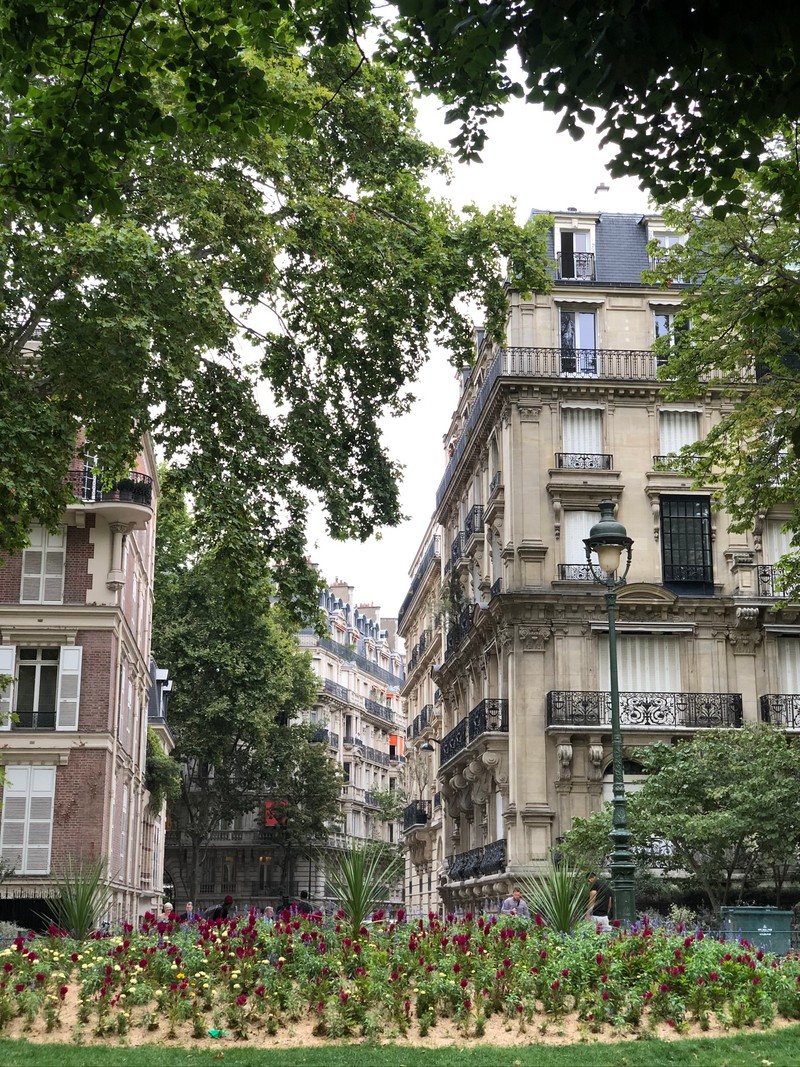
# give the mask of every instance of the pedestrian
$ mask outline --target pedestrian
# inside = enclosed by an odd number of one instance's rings
[[[512,891],[511,895],[504,900],[501,907],[501,913],[519,917],[529,918],[530,916],[528,905],[522,896],[521,891],[515,887]]]
[[[162,910],[158,917],[158,922],[169,922],[173,921],[175,917],[172,903],[168,901],[165,901],[162,906]]]
[[[190,923],[198,921],[199,917],[194,911],[193,902],[188,900],[185,911],[181,916],[181,920]]]
[[[263,913],[263,920],[268,923],[273,923],[275,920],[274,910],[272,906],[265,906]]]
[[[226,895],[223,900],[222,904],[216,906],[209,909],[206,914],[206,918],[211,921],[222,919],[227,919],[233,907],[234,901],[232,895]]]
[[[589,872],[587,878],[590,888],[587,912],[587,919],[594,922],[604,930],[610,929],[609,917],[612,912],[612,896],[610,884],[597,876],[596,872]]]

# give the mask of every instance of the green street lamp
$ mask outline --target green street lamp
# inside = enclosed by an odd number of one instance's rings
[[[603,500],[599,506],[601,516],[584,541],[589,569],[595,581],[605,586],[608,624],[613,770],[613,827],[610,835],[613,845],[610,867],[613,897],[614,916],[625,924],[635,921],[634,871],[635,866],[630,846],[631,835],[627,823],[619,701],[618,669],[616,639],[616,590],[625,584],[631,561],[633,540],[628,537],[625,527],[613,517],[614,505],[610,500]],[[623,553],[625,557],[623,573],[618,577]],[[596,561],[591,558],[596,553]]]

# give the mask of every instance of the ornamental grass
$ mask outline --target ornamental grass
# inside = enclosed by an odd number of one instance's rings
[[[734,1028],[800,1018],[800,957],[767,955],[744,941],[723,942],[700,931],[657,926],[644,919],[633,927],[604,933],[587,924],[568,936],[557,932],[537,916],[533,920],[464,916],[409,921],[378,916],[355,933],[342,914],[333,920],[284,913],[273,925],[252,917],[190,924],[157,922],[149,915],[139,931],[126,926],[120,935],[96,935],[81,943],[52,927],[47,935],[20,937],[0,954],[0,1031],[19,1019],[22,1032],[61,1029],[65,1002],[77,1010],[76,1027],[99,1038],[126,1034],[134,1028],[205,1038],[212,1032],[242,1040],[258,1036],[266,1040],[301,1021],[313,1020],[313,1033],[322,1038],[427,1036],[443,1019],[455,1024],[463,1039],[483,1036],[488,1018],[497,1016],[521,1032],[572,1016],[586,1031],[620,1036],[641,1033],[662,1022],[682,1033],[691,1023],[707,1030],[712,1023]]]

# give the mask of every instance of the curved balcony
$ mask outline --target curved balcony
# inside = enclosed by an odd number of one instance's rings
[[[743,711],[741,693],[705,694],[666,692],[620,692],[620,722],[622,727],[650,729],[697,729],[741,727]],[[611,701],[609,692],[577,692],[551,691],[547,696],[547,722],[550,727],[611,727]]]
[[[138,529],[144,529],[153,514],[152,495],[153,481],[150,476],[134,470],[113,482],[106,482],[102,471],[96,472],[86,465],[81,469],[70,471],[67,479],[76,497],[75,507],[102,514],[110,522],[128,524]]]
[[[450,858],[448,862],[448,877],[450,881],[463,881],[499,873],[505,870],[506,864],[506,842],[504,838],[483,846],[457,854]]]
[[[490,698],[482,701],[442,739],[440,747],[440,766],[444,766],[459,755],[466,748],[482,736],[489,733],[508,733],[509,726],[508,711],[508,703],[506,699]]]

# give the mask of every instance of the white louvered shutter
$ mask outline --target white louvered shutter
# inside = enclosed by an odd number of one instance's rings
[[[82,656],[82,648],[78,646],[64,646],[60,650],[57,708],[56,730],[63,731],[76,731],[78,727],[78,721]]]
[[[620,692],[682,692],[680,662],[680,640],[676,635],[618,633],[617,638],[618,682]],[[599,642],[601,690],[610,689],[608,638],[605,633]]]
[[[41,526],[33,526],[30,533],[31,546],[23,551],[22,580],[20,599],[21,603],[63,603],[63,595],[66,535],[63,529],[56,533],[51,533]]]
[[[598,455],[603,454],[602,425],[602,413],[599,409],[585,408],[563,408],[562,413],[562,444],[564,453]]]
[[[7,731],[11,729],[11,714],[13,709],[14,691],[14,682],[12,681],[6,688],[0,691],[0,730]],[[16,646],[6,646],[0,646],[0,675],[15,676],[16,656]]]
[[[14,766],[6,768],[0,843],[0,853],[4,864],[13,868],[17,874],[49,874],[56,768],[43,766]]]
[[[677,454],[684,446],[692,444],[697,441],[699,436],[698,423],[698,413],[693,411],[679,411],[661,410],[659,418],[661,455]]]
[[[800,693],[800,639],[792,638],[778,638],[778,659],[780,679],[780,693],[788,695]]]
[[[48,874],[50,870],[50,861],[56,767],[32,766],[31,771],[26,858],[26,874]]]
[[[565,564],[572,565],[586,564],[586,554],[583,539],[587,538],[591,529],[597,522],[599,517],[597,511],[567,510],[564,514],[562,533],[563,549],[563,560]]]

